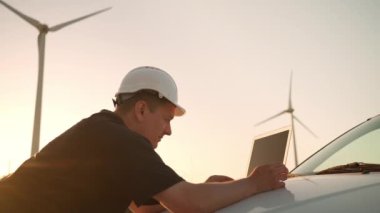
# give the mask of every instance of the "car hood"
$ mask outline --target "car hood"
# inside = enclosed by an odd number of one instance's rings
[[[355,173],[350,174],[339,174],[303,176],[287,179],[285,188],[259,194],[246,199],[218,211],[219,212],[248,212],[252,213],[267,212],[297,213],[323,212],[380,212],[380,173],[371,173],[367,174]]]

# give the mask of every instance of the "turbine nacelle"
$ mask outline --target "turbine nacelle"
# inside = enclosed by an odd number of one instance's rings
[[[293,113],[294,111],[294,109],[293,108],[289,108],[289,109],[285,111],[288,113]]]
[[[37,29],[38,29],[40,33],[47,34],[49,32],[49,28],[48,25],[44,24],[42,24],[38,26]]]

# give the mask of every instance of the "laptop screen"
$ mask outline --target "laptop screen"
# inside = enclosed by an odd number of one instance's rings
[[[247,175],[249,175],[254,168],[261,165],[276,163],[285,163],[287,155],[289,144],[291,134],[290,133],[290,127],[285,127],[256,137],[254,138],[252,151],[249,166]]]

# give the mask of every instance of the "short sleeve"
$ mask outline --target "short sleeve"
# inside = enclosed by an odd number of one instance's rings
[[[184,180],[177,173],[164,163],[160,156],[156,153],[148,140],[144,137],[128,129],[119,118],[113,116],[112,113],[108,113],[106,117],[98,120],[95,131],[99,133],[94,140],[99,141],[101,154],[107,163],[105,170],[107,173],[107,178],[111,183],[114,193],[120,195],[126,202],[132,200],[138,205],[147,204],[151,202],[154,195],[167,189]],[[111,115],[112,121],[108,120]],[[103,143],[104,140],[108,143]]]
[[[139,206],[151,203],[153,196],[184,180],[183,178],[179,176],[176,172],[166,165],[160,157],[154,150],[150,144],[145,138],[141,137],[140,139],[127,142],[133,143],[133,152],[129,152],[128,161],[130,165],[123,167],[127,170],[124,171],[128,178],[127,178],[130,182],[126,190],[131,190],[132,199]]]

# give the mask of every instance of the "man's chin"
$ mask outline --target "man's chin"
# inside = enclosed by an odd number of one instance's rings
[[[153,149],[156,149],[158,146],[158,142],[153,144],[152,145]]]

